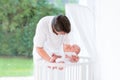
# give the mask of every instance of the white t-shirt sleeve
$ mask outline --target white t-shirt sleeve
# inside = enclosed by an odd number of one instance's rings
[[[35,35],[33,40],[34,46],[39,47],[43,47],[44,44],[46,40],[46,30],[47,32],[45,25],[46,27],[46,25],[43,19],[41,19],[37,25]]]

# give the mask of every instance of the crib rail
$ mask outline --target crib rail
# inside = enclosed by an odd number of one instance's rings
[[[39,65],[39,71],[38,69],[39,75],[38,80],[92,80],[92,73],[91,68],[92,64],[91,66],[91,62],[90,58],[86,57],[80,57],[80,61],[77,63],[44,63]]]

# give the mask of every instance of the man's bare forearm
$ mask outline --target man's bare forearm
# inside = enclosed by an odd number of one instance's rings
[[[45,50],[41,47],[37,47],[37,49],[36,47],[37,51],[42,58],[47,61],[50,62],[50,57]]]

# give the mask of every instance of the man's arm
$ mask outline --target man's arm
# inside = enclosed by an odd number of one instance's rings
[[[54,56],[50,57],[45,50],[41,47],[37,47],[37,51],[40,56],[45,60],[49,62],[55,63],[53,62],[57,61],[55,60],[61,56]]]
[[[37,49],[36,47],[37,51],[42,58],[47,61],[50,62],[51,57],[50,59],[50,57],[45,50],[41,47],[37,47]]]

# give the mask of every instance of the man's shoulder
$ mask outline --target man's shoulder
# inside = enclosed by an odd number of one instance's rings
[[[48,31],[49,28],[48,28],[51,24],[51,20],[52,20],[54,16],[44,16],[46,17],[42,17],[39,21],[37,25],[37,27],[41,29],[42,30]]]
[[[43,25],[49,22],[53,19],[54,16],[46,16],[42,17],[38,22],[38,26],[40,24],[44,24]]]
[[[53,18],[55,16],[45,16],[40,19],[42,20],[49,20]]]

